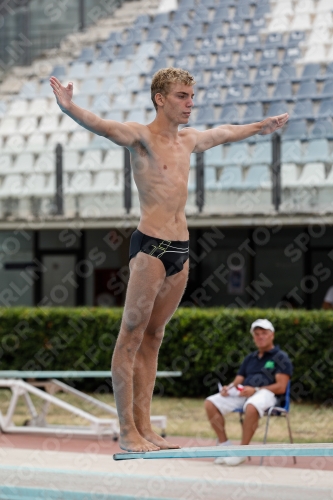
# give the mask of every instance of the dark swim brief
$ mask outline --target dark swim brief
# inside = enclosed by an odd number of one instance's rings
[[[166,270],[166,276],[170,276],[179,273],[183,268],[184,263],[189,259],[189,240],[185,241],[176,241],[164,240],[149,236],[136,229],[131,235],[129,260],[136,256],[139,251],[155,257],[161,260]]]

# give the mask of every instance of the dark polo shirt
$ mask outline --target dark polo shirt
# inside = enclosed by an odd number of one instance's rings
[[[275,346],[269,351],[265,352],[261,358],[258,356],[259,352],[257,350],[246,357],[241,365],[237,374],[243,376],[244,380],[242,384],[254,387],[259,387],[266,386],[276,383],[275,375],[279,373],[285,374],[291,377],[293,372],[293,366],[287,354],[278,347],[280,346]]]

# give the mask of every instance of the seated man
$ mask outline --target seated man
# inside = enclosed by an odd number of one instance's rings
[[[293,370],[292,364],[287,354],[274,344],[274,328],[271,322],[266,319],[257,319],[251,326],[250,330],[258,350],[250,354],[244,359],[232,384],[226,386],[218,393],[209,397],[205,401],[205,408],[211,425],[218,437],[219,445],[226,446],[231,444],[226,435],[224,415],[242,407],[245,414],[242,431],[242,445],[249,444],[258,426],[259,418],[263,416],[265,411],[272,406],[281,404],[277,395],[284,395]],[[214,463],[229,465],[237,465],[245,461],[245,457],[218,457]],[[243,388],[239,394],[234,395],[239,384],[243,384]]]

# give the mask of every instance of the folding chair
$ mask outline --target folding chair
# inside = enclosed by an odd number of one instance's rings
[[[264,416],[267,416],[265,432],[263,441],[263,445],[267,443],[267,438],[270,419],[273,416],[281,417],[285,417],[287,422],[290,443],[293,444],[293,440],[290,423],[289,417],[290,405],[290,387],[291,383],[289,379],[285,395],[284,403],[284,407],[277,406],[273,406],[266,410]],[[240,422],[243,426],[243,415],[244,417],[243,407],[232,411],[240,414]],[[260,465],[262,465],[264,457],[261,457]],[[296,465],[296,457],[293,457],[294,463]]]

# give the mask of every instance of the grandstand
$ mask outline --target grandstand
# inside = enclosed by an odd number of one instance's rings
[[[273,203],[272,156],[272,136],[256,136],[240,143],[222,145],[204,154],[204,206],[198,211],[196,191],[197,168],[201,161],[192,154],[189,178],[188,216],[194,265],[184,302],[205,306],[222,304],[242,307],[253,305],[275,307],[291,290],[299,307],[319,307],[331,277],[315,276],[315,285],[307,278],[320,263],[323,268],[332,269],[333,168],[333,5],[331,0],[186,0],[174,1],[138,0],[117,3],[118,8],[87,24],[84,30],[64,34],[61,40],[50,44],[27,65],[6,66],[0,87],[0,237],[3,267],[0,274],[6,292],[1,299],[2,305],[36,304],[93,305],[120,305],[124,298],[124,286],[118,296],[108,284],[112,274],[120,287],[125,279],[116,274],[126,265],[130,231],[138,224],[139,204],[135,183],[131,182],[131,209],[124,207],[126,153],[118,146],[81,128],[59,110],[47,79],[53,74],[65,83],[74,82],[74,102],[105,118],[149,124],[155,114],[150,95],[150,80],[159,68],[173,65],[191,71],[197,79],[195,106],[190,125],[202,129],[228,123],[245,124],[288,111],[291,119],[281,134],[281,199],[278,207]],[[56,202],[56,160],[55,147],[61,143],[63,170],[61,211]],[[229,268],[229,279],[207,288],[201,281],[211,276],[222,262]],[[59,267],[63,274],[73,272],[75,277],[57,297],[50,298],[50,291],[57,281]],[[36,266],[34,285],[22,292],[28,281],[21,274],[32,268],[33,258],[49,266],[46,272]],[[209,248],[207,231],[218,235]],[[75,267],[84,258],[87,270],[80,271]],[[104,253],[105,259],[96,257],[95,246]],[[235,252],[240,255],[232,265],[228,263]],[[101,272],[108,268],[108,278]],[[209,258],[201,259],[204,250]],[[39,13],[39,26],[44,23]],[[261,294],[258,279],[264,289]]]

